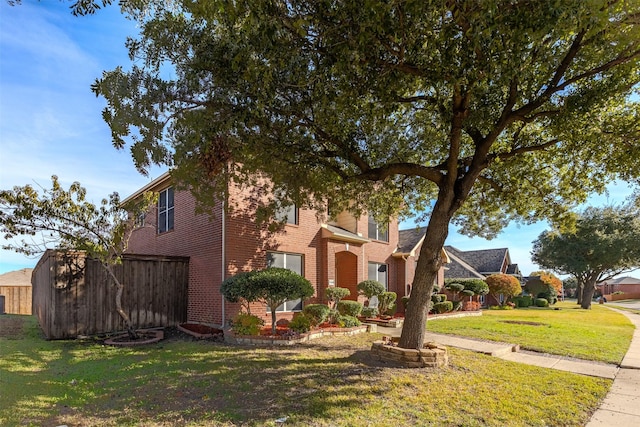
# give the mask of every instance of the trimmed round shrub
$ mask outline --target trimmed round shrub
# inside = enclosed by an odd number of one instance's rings
[[[471,297],[471,296],[475,295],[474,291],[467,289],[465,289],[460,292],[460,293],[465,296]]]
[[[311,319],[311,325],[315,326],[322,323],[326,321],[330,313],[330,309],[327,305],[323,304],[308,304],[303,309],[303,313]]]
[[[461,310],[462,306],[462,301],[452,301],[453,307],[452,306],[452,311],[457,311]]]
[[[347,288],[337,287],[328,287],[325,291],[326,298],[329,302],[333,303],[333,307],[335,308],[338,302],[342,299],[350,295],[351,291]]]
[[[346,300],[339,302],[337,309],[340,314],[344,316],[345,315],[356,317],[359,316],[363,308],[362,304],[356,301]]]
[[[435,294],[431,296],[431,300],[434,304],[447,301],[447,295],[445,294]]]
[[[340,315],[338,320],[338,324],[342,327],[347,328],[359,326],[361,325],[361,323],[356,317],[348,315]]]
[[[246,313],[240,313],[233,318],[231,328],[233,332],[239,335],[259,335],[263,325],[264,325],[264,321],[260,318],[254,315]]]
[[[380,295],[385,292],[385,288],[383,284],[377,281],[373,280],[366,280],[357,284],[357,290],[362,294],[368,298],[366,299],[370,299],[374,296]]]
[[[401,299],[402,303],[405,308],[406,309],[409,302],[410,298],[409,296],[403,296]]]
[[[312,321],[312,317],[302,313],[297,315],[289,322],[289,329],[295,332],[302,333],[307,332],[311,329]]]
[[[536,298],[535,301],[535,306],[538,307],[547,307],[549,306],[549,302],[547,299],[543,298]]]
[[[374,307],[363,307],[362,311],[361,312],[361,316],[365,317],[366,318],[373,318],[377,316],[378,314],[378,309]]]
[[[449,312],[453,310],[453,303],[450,301],[444,301],[442,302],[438,302],[433,305],[433,311],[439,314]]]
[[[378,296],[378,310],[381,315],[393,315],[392,308],[395,308],[395,302],[397,298],[397,294],[394,292],[384,292]],[[388,313],[391,312],[391,314]]]

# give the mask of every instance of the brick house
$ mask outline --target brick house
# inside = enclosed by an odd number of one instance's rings
[[[624,299],[636,299],[640,298],[640,279],[627,276],[619,277],[620,278],[611,279],[601,282],[596,285],[600,294],[604,295],[608,301],[612,301]]]
[[[446,279],[454,279],[471,278],[485,280],[489,275],[501,273],[514,276],[523,284],[523,278],[517,264],[512,263],[508,248],[491,249],[467,251],[462,251],[452,246],[445,246],[445,250],[449,257],[450,261],[444,274]],[[498,305],[500,302],[495,300],[490,294],[479,298],[479,302],[484,306]]]
[[[351,299],[357,299],[356,284],[365,279],[374,279],[383,283],[389,291],[397,292],[399,299],[409,291],[407,284],[412,281],[417,251],[405,244],[399,249],[400,234],[397,220],[393,220],[386,226],[378,224],[369,216],[357,218],[346,212],[337,215],[335,220],[322,222],[315,211],[293,207],[286,212],[279,212],[278,217],[287,221],[281,230],[273,232],[265,225],[258,225],[255,220],[261,196],[255,197],[259,192],[229,184],[226,213],[222,202],[216,204],[211,215],[196,212],[196,201],[190,192],[174,189],[169,173],[165,173],[124,200],[138,197],[146,191],[158,192],[158,204],[146,216],[131,236],[128,249],[129,253],[186,256],[190,257],[188,301],[188,320],[223,327],[240,309],[240,305],[225,302],[219,290],[223,280],[239,272],[265,268],[269,266],[284,267],[298,272],[311,282],[317,292],[307,303],[325,302],[324,291],[329,285],[351,289]],[[301,301],[288,301],[278,309],[278,318],[289,318],[303,307]],[[261,316],[268,325],[271,320],[264,305],[254,304],[251,309],[252,313]]]

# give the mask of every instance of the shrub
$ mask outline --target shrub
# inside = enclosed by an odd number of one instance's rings
[[[340,301],[337,308],[338,312],[342,315],[347,315],[355,317],[359,316],[363,308],[362,304],[356,301],[344,300],[346,301]]]
[[[431,302],[435,304],[438,303],[447,301],[447,295],[445,294],[435,294],[431,296]]]
[[[465,289],[461,291],[461,295],[462,293],[465,297],[466,296],[470,297],[474,295],[474,291],[467,289]]]
[[[295,332],[301,333],[308,332],[311,328],[312,322],[314,319],[310,316],[303,313],[295,315],[289,324],[289,329]]]
[[[452,311],[457,311],[461,310],[462,306],[462,301],[452,301],[453,306]]]
[[[453,303],[450,301],[442,301],[444,302],[439,302],[434,304],[433,307],[434,312],[440,314],[452,311],[453,307]]]
[[[313,326],[316,326],[326,321],[330,313],[330,309],[327,305],[321,304],[308,304],[303,309],[303,313],[308,317],[309,317]]]
[[[510,310],[514,309],[514,305],[494,305],[489,307],[490,310]]]
[[[328,301],[332,304],[332,308],[336,309],[338,304],[340,300],[350,295],[351,291],[347,288],[335,287],[330,287],[326,289],[325,294]]]
[[[543,298],[536,298],[534,302],[536,307],[547,307],[549,306],[549,302],[547,299]]]
[[[520,308],[524,308],[529,307],[534,304],[533,303],[533,298],[529,295],[523,295],[516,297],[512,300],[516,305],[516,307]]]
[[[463,311],[476,311],[480,310],[481,306],[480,302],[474,301],[467,301],[463,303]]]
[[[622,291],[617,291],[613,292],[613,295],[622,295],[625,293]]]
[[[361,315],[367,318],[373,318],[377,316],[378,314],[378,309],[374,307],[363,307],[362,312],[361,310]]]
[[[395,302],[397,298],[397,294],[394,292],[384,292],[378,296],[378,310],[381,315],[386,315],[391,310],[392,306],[395,307]]]
[[[408,303],[410,299],[410,297],[408,296],[403,296],[401,299],[403,305],[405,309],[406,310]]]
[[[340,315],[338,319],[338,323],[340,327],[348,328],[353,327],[359,326],[362,324],[361,323],[356,317],[348,315]]]
[[[497,274],[493,274],[485,279],[489,289],[489,293],[493,296],[496,301],[500,301],[499,295],[501,294],[505,297],[503,305],[511,298],[521,294],[522,290],[521,284],[515,276],[499,273]]]
[[[445,287],[452,283],[458,283],[463,285],[465,290],[469,290],[473,292],[473,295],[486,295],[489,291],[487,283],[481,279],[457,278],[452,278],[450,279],[445,279]]]
[[[378,296],[385,292],[385,288],[383,284],[377,281],[373,280],[366,280],[357,284],[357,290],[369,300],[374,296]]]
[[[261,318],[251,314],[242,312],[235,316],[232,322],[231,328],[233,332],[239,335],[259,335],[264,322]]]
[[[312,296],[314,292],[314,288],[308,280],[300,275],[290,270],[282,268],[270,267],[263,270],[253,272],[248,279],[249,285],[248,287],[252,296],[256,297],[256,301],[264,302],[271,311],[272,323],[272,332],[275,336],[276,330],[276,312],[277,308],[288,300],[294,300],[299,298],[303,300]]]

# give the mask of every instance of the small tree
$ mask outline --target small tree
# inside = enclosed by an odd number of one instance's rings
[[[312,296],[314,292],[313,286],[307,279],[292,271],[284,268],[271,267],[263,270],[257,271],[249,276],[249,295],[255,296],[257,301],[265,303],[269,308],[271,312],[272,324],[272,334],[276,335],[276,309],[287,301],[299,298],[306,299]]]
[[[385,292],[386,290],[383,284],[377,281],[373,280],[366,280],[357,284],[357,289],[360,294],[364,295],[367,299],[367,304],[374,296],[378,296]]]
[[[0,191],[0,229],[6,240],[22,236],[29,236],[29,241],[23,240],[18,244],[3,245],[3,249],[11,250],[28,255],[42,254],[46,249],[75,250],[85,251],[87,257],[97,259],[108,274],[116,288],[115,300],[116,310],[122,319],[131,338],[136,339],[137,335],[129,317],[122,307],[122,298],[125,284],[118,279],[114,271],[115,266],[121,263],[123,254],[127,248],[128,242],[135,225],[135,219],[147,212],[154,199],[153,193],[147,193],[140,198],[123,205],[117,192],[113,193],[98,206],[86,200],[86,189],[76,181],[65,191],[54,174],[51,189],[43,189],[42,195],[30,185]]]
[[[379,302],[378,311],[380,315],[386,315],[388,311],[392,309],[397,298],[397,294],[394,292],[384,292],[378,296]]]
[[[445,289],[449,290],[453,295],[453,301],[457,303],[457,298],[459,293],[466,289],[465,288],[463,284],[457,283],[450,283],[446,285],[445,284]]]
[[[239,302],[249,315],[251,303],[257,301],[259,296],[251,286],[250,277],[256,272],[242,272],[223,280],[220,291],[226,300],[233,303]]]
[[[501,305],[504,305],[512,297],[519,295],[522,291],[520,283],[514,276],[499,273],[491,275],[485,280],[488,286],[490,294],[499,302],[499,295],[502,294],[505,298]]]
[[[471,291],[471,295],[467,292],[464,294],[469,296],[478,295],[485,295],[489,293],[489,289],[487,284],[484,280],[480,279],[457,278],[453,279],[445,279],[445,287],[451,284],[456,283],[464,285],[464,291]]]
[[[332,309],[336,310],[338,304],[340,300],[350,295],[351,291],[347,288],[335,287],[328,287],[325,292],[326,297]]]

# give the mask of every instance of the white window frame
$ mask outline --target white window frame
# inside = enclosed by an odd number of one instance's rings
[[[389,283],[389,264],[371,261],[368,264],[367,276],[369,276],[370,268],[368,268],[372,265],[376,265],[377,266],[375,270],[376,272],[376,277],[372,278],[373,277],[368,277],[369,280],[375,280],[381,283],[385,286],[385,290],[389,291],[388,290]],[[385,281],[383,282],[379,281],[380,266],[385,266]]]
[[[386,231],[382,231],[382,229],[380,225],[371,214],[368,217],[368,237],[371,239],[385,242],[389,243],[389,226],[387,223]],[[375,230],[371,230],[374,228],[374,224],[375,226]]]
[[[175,193],[173,187],[169,187],[159,192],[158,203],[158,222],[157,231],[159,235],[173,230],[175,221]],[[161,205],[161,200],[164,193],[166,203],[166,207]],[[164,221],[160,220],[164,214]],[[169,197],[170,193],[172,197]],[[171,204],[169,203],[171,198]]]

